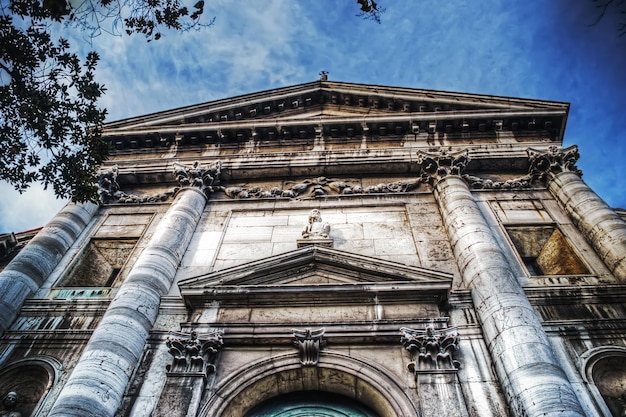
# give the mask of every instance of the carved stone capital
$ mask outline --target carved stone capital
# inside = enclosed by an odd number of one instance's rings
[[[417,156],[417,161],[420,166],[420,173],[422,181],[432,184],[448,176],[462,176],[470,160],[468,151],[464,150],[459,152],[449,153],[445,149],[438,153],[430,153],[418,151]]]
[[[206,194],[214,191],[219,188],[221,171],[222,166],[220,161],[215,162],[209,167],[201,165],[196,161],[190,166],[182,165],[184,164],[174,163],[174,175],[180,186],[181,187],[197,187]]]
[[[547,151],[538,150],[530,148],[526,149],[529,159],[529,175],[536,179],[547,180],[552,176],[561,172],[573,172],[580,176],[583,174],[576,166],[579,157],[578,148],[575,144],[567,148],[560,148],[556,146],[550,146]]]
[[[323,336],[325,332],[324,328],[313,330],[308,328],[303,330],[297,329],[292,329],[295,339],[294,344],[298,347],[300,354],[300,361],[303,366],[315,366],[318,362],[321,349],[325,344],[326,342]]]
[[[432,325],[428,325],[425,330],[418,330],[404,327],[400,329],[402,335],[401,342],[406,349],[411,353],[412,360],[408,365],[408,369],[415,373],[436,371],[441,370],[455,370],[460,367],[460,363],[453,357],[458,350],[459,335],[455,329],[435,329]]]
[[[222,335],[222,331],[217,331],[204,335],[200,338],[198,338],[197,332],[193,331],[189,334],[184,334],[168,337],[166,344],[170,353],[173,357],[172,362],[168,367],[169,374],[200,374],[206,376],[216,371],[215,360],[218,353],[223,344]]]

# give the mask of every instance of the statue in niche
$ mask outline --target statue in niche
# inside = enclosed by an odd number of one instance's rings
[[[18,396],[16,392],[12,391],[6,394],[3,399],[2,404],[3,408],[0,412],[0,417],[20,417],[23,415],[19,411],[15,411],[17,404],[18,400]]]
[[[321,214],[318,209],[313,209],[310,213],[308,223],[305,227],[302,233],[303,238],[308,239],[328,239],[330,231],[330,224],[325,222],[324,224],[322,221]]]

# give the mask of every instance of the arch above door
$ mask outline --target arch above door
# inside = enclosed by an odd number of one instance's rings
[[[399,381],[384,370],[352,357],[348,357],[332,351],[326,351],[321,356],[316,367],[303,367],[297,354],[287,354],[261,361],[250,366],[218,384],[211,398],[199,413],[199,417],[242,417],[255,407],[279,395],[300,393],[309,391],[324,392],[342,396],[354,404],[362,404],[365,410],[370,409],[374,417],[418,417],[419,414],[413,400],[406,395]],[[366,414],[362,417],[371,417]]]

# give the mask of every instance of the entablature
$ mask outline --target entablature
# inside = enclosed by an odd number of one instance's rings
[[[541,131],[555,141],[561,141],[569,108],[568,103],[502,97],[323,81],[318,81],[215,101],[110,123],[105,126],[103,136],[116,150],[164,148],[174,146],[194,146],[200,144],[224,144],[254,141],[261,142],[274,142],[321,138],[330,138],[414,136],[422,132],[428,135],[455,135],[469,140],[471,136],[508,132],[516,136],[531,135]]]

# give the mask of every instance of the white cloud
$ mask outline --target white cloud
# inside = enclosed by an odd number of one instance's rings
[[[37,184],[32,187],[26,192],[21,195],[9,185],[5,183],[0,183],[0,233],[19,232],[37,228],[45,225],[66,203],[66,201],[56,199],[51,190],[45,190]]]
[[[109,121],[314,80],[321,69],[329,71],[331,80],[554,100],[571,102],[572,108],[565,137],[566,145],[579,143],[585,178],[610,205],[626,207],[626,192],[622,177],[626,137],[625,95],[626,83],[626,57],[622,40],[611,25],[589,27],[589,2],[523,0],[502,2],[453,0],[385,1],[386,12],[380,25],[356,17],[357,2],[330,0],[304,1],[215,0],[207,3],[205,14],[216,17],[215,25],[199,32],[168,33],[160,40],[147,44],[141,36],[127,37],[101,36],[93,41],[102,58],[97,71],[99,80],[109,88],[101,103],[109,110]],[[16,230],[43,225],[55,210],[41,192],[22,195],[3,193],[0,204],[2,230]],[[89,50],[89,44],[73,38],[84,51]],[[39,211],[49,213],[38,219]]]

